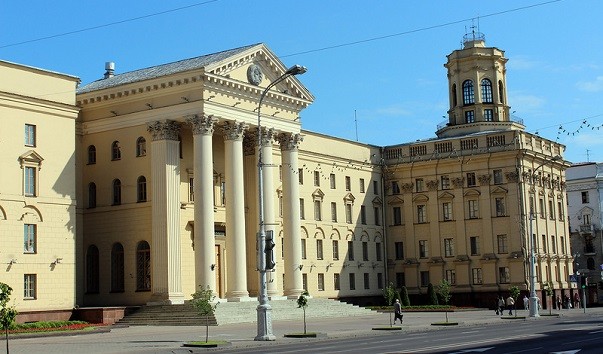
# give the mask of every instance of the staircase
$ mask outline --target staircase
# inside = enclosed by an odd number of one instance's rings
[[[207,318],[198,314],[188,300],[184,305],[143,306],[137,311],[125,316],[118,324],[137,325],[191,326],[205,326]],[[257,321],[257,301],[239,302],[230,302],[222,301],[217,306],[214,316],[209,316],[209,325],[212,326],[235,323],[251,323]],[[371,310],[330,299],[318,298],[309,298],[306,310],[306,318],[318,318],[331,317],[344,318],[372,314]],[[300,320],[303,316],[303,310],[298,308],[295,300],[276,300],[268,302],[272,308],[272,320]]]

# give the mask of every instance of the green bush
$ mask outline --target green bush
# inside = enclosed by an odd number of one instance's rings
[[[401,299],[401,303],[403,307],[406,306],[410,306],[410,301],[407,289],[405,286],[402,286],[400,293]]]
[[[439,304],[438,299],[436,292],[432,283],[429,283],[428,285],[428,289],[427,293],[428,297],[428,304],[431,305],[437,305]]]
[[[38,321],[40,322],[35,322],[20,324],[13,323],[9,329],[14,330],[40,329],[43,328],[55,328],[67,326],[77,324],[88,324],[84,321]]]

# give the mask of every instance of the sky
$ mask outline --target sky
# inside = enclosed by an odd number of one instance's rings
[[[300,1],[278,0],[204,0],[138,1],[116,0],[94,1],[56,0],[6,1],[0,10],[0,59],[77,76],[85,84],[102,78],[106,61],[115,61],[116,74],[252,44],[263,42],[289,67],[294,64],[306,65],[308,72],[299,78],[315,97],[315,102],[301,113],[302,128],[308,130],[364,143],[386,146],[435,137],[436,126],[445,121],[449,107],[445,64],[447,55],[461,47],[463,35],[474,27],[486,36],[486,45],[506,51],[508,101],[515,119],[523,120],[527,131],[566,145],[565,159],[571,162],[603,162],[603,30],[600,24],[603,5],[602,0],[512,0],[502,1],[448,0],[412,1],[308,0]]]

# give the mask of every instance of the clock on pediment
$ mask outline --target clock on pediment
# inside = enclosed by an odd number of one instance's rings
[[[247,74],[248,81],[252,84],[256,86],[260,84],[263,78],[263,74],[260,67],[257,64],[253,64],[248,67]]]

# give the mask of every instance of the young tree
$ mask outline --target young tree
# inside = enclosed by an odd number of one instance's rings
[[[437,292],[440,297],[443,301],[446,306],[445,311],[446,318],[446,322],[448,322],[448,317],[447,313],[448,308],[447,306],[449,301],[451,297],[450,290],[451,286],[450,285],[446,279],[442,279],[441,283],[437,286]]]
[[[437,295],[434,289],[434,287],[432,283],[429,283],[428,285],[428,289],[427,293],[428,297],[429,305],[438,305],[438,300]]]
[[[403,306],[410,306],[410,301],[407,289],[405,286],[402,286],[400,293],[401,297],[401,302]]]
[[[17,312],[13,307],[7,307],[10,300],[10,296],[13,289],[8,285],[4,283],[0,282],[0,323],[1,327],[5,330],[6,350],[7,354],[9,353],[9,343],[8,330],[9,328],[16,318]]]
[[[308,305],[308,301],[309,293],[307,290],[304,290],[300,296],[298,297],[297,302],[298,308],[303,308],[303,312],[304,334],[307,334],[306,325],[306,309]]]
[[[517,317],[516,305],[518,296],[519,296],[520,292],[519,288],[517,286],[513,286],[509,289],[510,293],[511,298],[512,296],[513,302],[513,308],[515,311],[515,317]]]
[[[553,293],[554,293],[553,286],[552,282],[548,281],[543,284],[543,286],[545,291],[548,299],[550,298],[551,299],[551,303],[549,304],[547,299],[547,304],[547,305],[549,308],[549,315],[552,315],[552,311]]]
[[[390,282],[388,286],[383,289],[383,295],[386,301],[387,306],[392,306],[394,300],[396,296],[396,291],[393,285],[394,284]],[[392,315],[390,311],[389,321],[390,319],[390,326],[392,326]]]
[[[192,294],[193,300],[191,301],[193,305],[197,310],[200,315],[205,316],[206,320],[206,338],[205,342],[207,343],[208,341],[209,321],[209,317],[214,315],[218,303],[211,303],[215,299],[215,295],[213,295],[213,291],[208,287],[204,290],[200,290]]]

